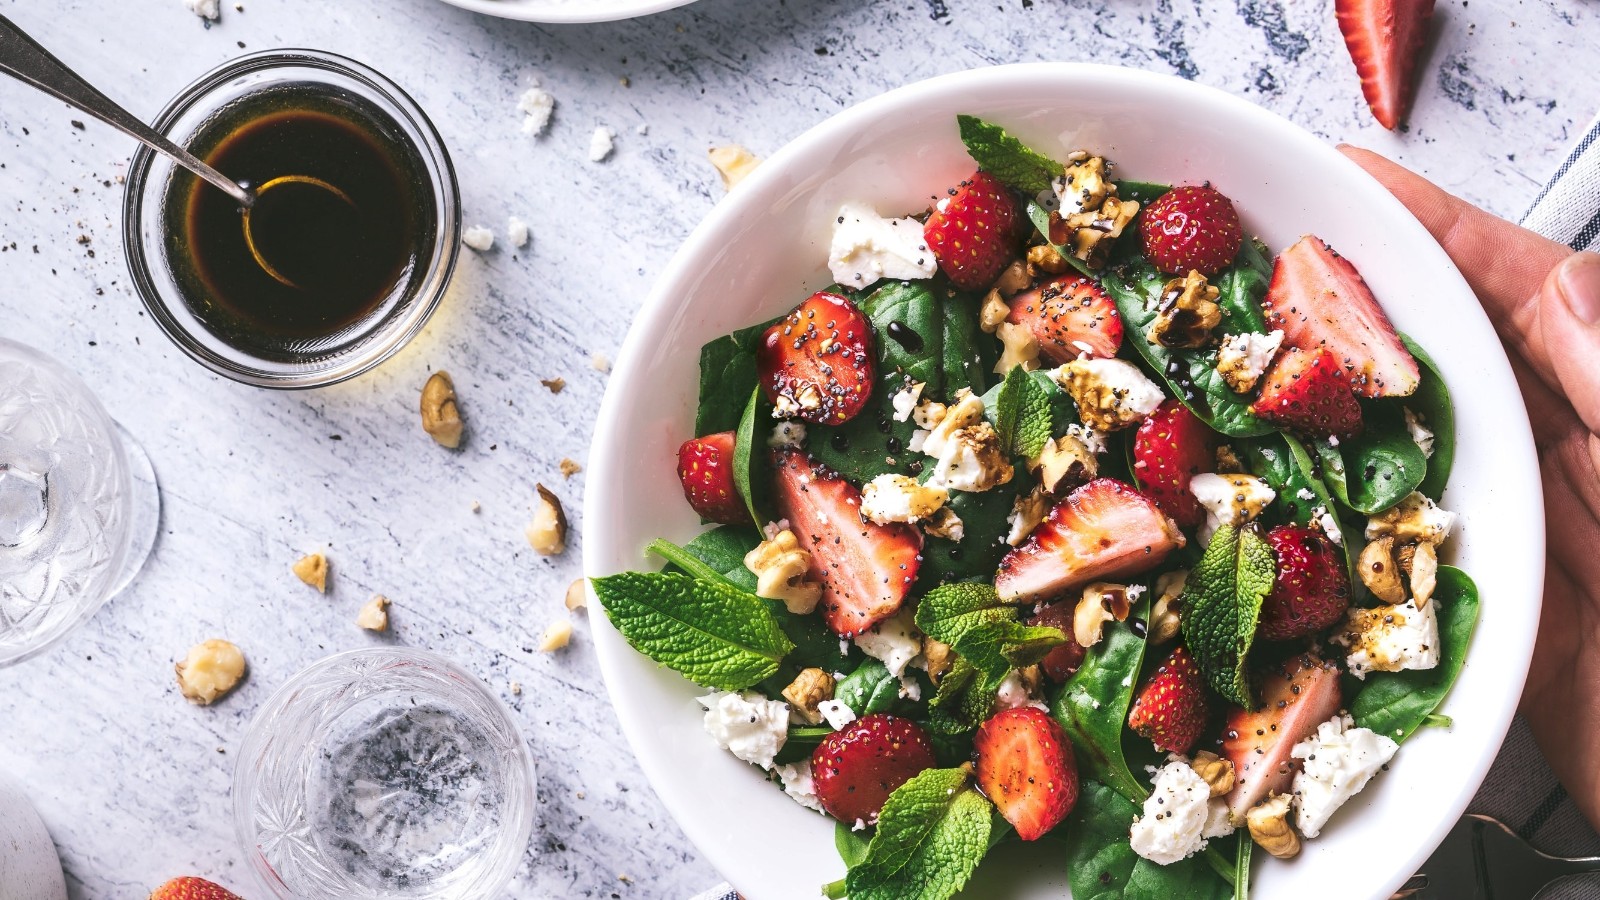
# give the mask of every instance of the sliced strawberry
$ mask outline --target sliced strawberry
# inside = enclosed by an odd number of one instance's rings
[[[1360,433],[1363,428],[1361,408],[1332,355],[1326,348],[1307,351],[1292,349],[1281,354],[1263,381],[1258,397],[1250,409],[1264,419],[1309,435],[1347,437]]]
[[[1027,326],[1038,342],[1041,355],[1050,362],[1059,366],[1084,354],[1106,358],[1115,356],[1123,341],[1123,326],[1115,304],[1098,283],[1081,275],[1069,274],[1048,280],[1033,288],[1018,294],[1011,301],[1008,322]]]
[[[1204,510],[1190,489],[1192,476],[1215,469],[1216,434],[1178,400],[1168,399],[1138,425],[1133,442],[1134,472],[1145,493],[1169,516],[1183,527],[1196,527],[1203,520]]]
[[[915,775],[936,765],[931,743],[922,729],[910,720],[886,714],[871,714],[863,717],[824,738],[811,755],[811,767],[815,793],[824,810],[840,822],[875,824],[879,813],[891,793]]]
[[[799,451],[784,450],[773,454],[777,475],[776,503],[781,517],[788,519],[801,545],[812,554],[811,576],[823,584],[822,609],[827,626],[844,638],[858,634],[899,611],[916,577],[921,562],[922,534],[916,527],[901,523],[882,525],[864,521],[860,516],[861,492],[846,479]]]
[[[1081,667],[1087,650],[1074,639],[1074,618],[1076,602],[1063,601],[1043,606],[1028,621],[1029,625],[1052,627],[1062,630],[1067,637],[1066,642],[1052,649],[1040,662],[1044,675],[1054,683],[1063,683]]]
[[[1150,740],[1157,750],[1187,755],[1200,736],[1210,714],[1205,680],[1193,658],[1183,646],[1178,646],[1147,680],[1136,695],[1129,714],[1128,725],[1134,732]]]
[[[757,358],[758,373],[764,394],[782,415],[820,424],[839,424],[850,420],[864,408],[870,398],[876,369],[872,347],[873,328],[864,314],[845,296],[819,291],[766,331]]]
[[[1261,702],[1257,710],[1230,709],[1224,730],[1221,753],[1234,764],[1236,785],[1227,796],[1229,811],[1240,822],[1246,812],[1270,793],[1287,793],[1295,770],[1290,753],[1294,745],[1310,736],[1322,722],[1329,720],[1340,710],[1342,701],[1338,667],[1307,653],[1291,658],[1257,676],[1255,694]]]
[[[1180,275],[1195,270],[1206,276],[1214,275],[1232,263],[1242,245],[1243,231],[1237,212],[1230,199],[1209,185],[1177,186],[1155,200],[1145,209],[1141,218],[1140,231],[1146,257],[1158,268],[1167,273]]]
[[[685,497],[698,514],[708,520],[722,524],[740,524],[748,521],[748,515],[734,483],[734,467],[735,433],[730,431],[690,439],[681,445],[678,454],[678,473]]]
[[[184,876],[167,881],[152,892],[148,900],[242,900],[238,895],[210,881],[192,876]]]
[[[1415,87],[1414,74],[1434,6],[1434,0],[1335,0],[1336,19],[1358,73],[1365,98],[1375,117],[1386,129],[1395,129],[1410,107]]]
[[[1001,598],[1010,602],[1035,602],[1051,599],[1088,582],[1134,574],[1156,566],[1173,550],[1184,545],[1183,535],[1150,499],[1132,487],[1115,479],[1101,478],[1079,487],[1056,505],[1023,545],[1009,552],[1002,561],[994,584]]]
[[[1037,840],[1061,822],[1070,812],[1078,799],[1079,779],[1071,744],[1059,724],[1048,714],[1036,708],[1025,706],[1002,711],[985,722],[974,735],[973,744],[977,756],[976,773],[979,787],[1024,841]]]
[[[1264,601],[1259,614],[1258,635],[1269,640],[1286,640],[1304,637],[1327,628],[1343,619],[1350,602],[1350,585],[1344,557],[1319,528],[1299,525],[1280,525],[1267,532],[1266,539],[1274,554],[1277,574],[1272,592]]]
[[[924,237],[950,282],[960,289],[974,291],[987,289],[1014,257],[1019,216],[1016,202],[1008,188],[992,175],[980,171],[950,190],[949,195],[930,214],[924,226]]]
[[[1356,393],[1367,398],[1411,395],[1420,383],[1420,369],[1356,268],[1320,239],[1308,234],[1278,256],[1263,307],[1269,327],[1285,332],[1284,346],[1309,351],[1322,347],[1330,351]]]

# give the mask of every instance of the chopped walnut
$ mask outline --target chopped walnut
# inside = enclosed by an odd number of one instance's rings
[[[1085,587],[1075,609],[1073,633],[1074,639],[1080,646],[1087,648],[1095,645],[1101,640],[1104,625],[1113,620],[1124,621],[1129,614],[1130,606],[1125,585],[1105,582],[1095,582]]]
[[[1426,605],[1431,599],[1436,589],[1438,564],[1436,545],[1428,542],[1419,542],[1415,546],[1407,569],[1413,596],[1418,607]]]
[[[563,477],[569,479],[575,474],[582,472],[583,466],[567,457],[560,460],[558,468]]]
[[[820,724],[824,718],[818,707],[820,703],[834,698],[835,678],[820,668],[813,667],[805,669],[798,673],[793,682],[783,689],[782,696],[789,701],[792,711],[810,725]]]
[[[1214,471],[1218,474],[1245,474],[1248,470],[1231,446],[1227,444],[1217,446],[1215,457],[1215,467]]]
[[[1098,471],[1098,461],[1092,450],[1078,437],[1068,434],[1046,443],[1039,457],[1030,464],[1040,479],[1041,487],[1048,493],[1060,495],[1095,478]]]
[[[1108,197],[1099,209],[1070,214],[1061,219],[1061,224],[1070,237],[1072,254],[1092,268],[1100,268],[1107,258],[1111,244],[1119,237],[1137,214],[1140,206],[1136,201]],[[1052,216],[1052,227],[1056,218],[1058,213]]]
[[[1235,769],[1231,760],[1224,759],[1209,751],[1199,751],[1194,756],[1191,766],[1199,777],[1206,782],[1210,788],[1210,796],[1214,798],[1228,793],[1233,789],[1236,779]]]
[[[1115,196],[1116,186],[1107,179],[1107,165],[1104,157],[1085,154],[1079,158],[1071,159],[1066,166],[1064,174],[1057,180],[1056,192],[1063,210],[1069,213],[1100,208],[1107,196]]]
[[[980,329],[986,333],[994,334],[1010,315],[1010,307],[997,289],[993,289],[986,296],[980,309],[979,318]]]
[[[921,658],[923,666],[927,672],[931,681],[937,684],[940,679],[950,668],[953,663],[952,649],[949,645],[936,640],[930,637],[924,637],[922,654]]]
[[[1039,368],[1040,347],[1037,338],[1031,328],[1025,325],[1019,325],[1008,322],[1001,322],[997,327],[995,333],[1003,345],[1003,350],[993,370],[997,374],[1008,374],[1015,366],[1021,366],[1024,370],[1029,371]]]
[[[1395,557],[1394,546],[1395,542],[1393,536],[1384,536],[1367,544],[1359,556],[1357,567],[1362,581],[1373,595],[1386,604],[1401,604],[1404,600],[1404,590],[1400,576],[1400,566]]]
[[[1222,322],[1221,306],[1216,302],[1220,294],[1219,289],[1209,283],[1205,276],[1192,269],[1185,277],[1168,281],[1162,291],[1157,308],[1157,315],[1149,335],[1150,343],[1172,348],[1199,348],[1209,346],[1213,341],[1213,330]]]
[[[380,594],[375,594],[360,610],[356,618],[356,623],[360,628],[371,631],[379,632],[387,630],[389,623],[387,608],[390,604],[390,599]]]
[[[1155,645],[1162,645],[1177,638],[1181,629],[1182,594],[1186,586],[1189,571],[1180,569],[1165,573],[1158,577],[1155,586],[1157,598],[1152,606],[1148,631],[1148,640]]]
[[[1045,518],[1050,507],[1048,494],[1040,487],[1026,494],[1020,494],[1016,497],[1009,519],[1010,529],[1006,537],[1006,543],[1014,547],[1021,545]]]
[[[564,551],[568,524],[559,498],[541,484],[536,484],[538,500],[533,519],[525,533],[530,546],[537,552],[546,556],[558,555]]]
[[[175,664],[175,671],[181,694],[196,705],[209,705],[233,689],[242,678],[246,670],[246,661],[240,649],[233,643],[220,639],[210,639],[192,647],[183,660]]]
[[[788,611],[798,616],[813,612],[822,595],[822,584],[807,580],[813,559],[810,553],[801,547],[793,531],[785,529],[759,544],[744,557],[744,565],[757,576],[756,595],[783,602]]]
[[[954,511],[946,506],[941,508],[929,519],[922,523],[922,527],[925,534],[930,537],[940,538],[960,543],[964,536],[964,523]]]
[[[1300,850],[1300,840],[1288,821],[1291,802],[1291,796],[1287,794],[1275,794],[1249,810],[1246,816],[1249,833],[1254,842],[1278,859],[1287,859],[1296,856]]]
[[[1071,267],[1067,260],[1050,244],[1040,244],[1029,248],[1027,252],[1027,263],[1031,274],[1036,277],[1041,273],[1057,275],[1066,273]]]
[[[573,632],[571,620],[564,618],[549,625],[542,634],[537,649],[541,652],[553,652],[568,646]]]
[[[566,381],[560,377],[551,379],[541,379],[541,384],[547,388],[553,394],[559,394],[566,388]]]
[[[443,447],[454,449],[459,447],[463,431],[463,425],[452,380],[447,372],[441,370],[433,373],[426,382],[421,394],[420,408],[423,430]]]
[[[722,179],[725,190],[730,190],[749,175],[763,160],[744,147],[737,145],[726,145],[711,148],[708,152],[708,157]]]
[[[1031,286],[1033,279],[1024,260],[1014,260],[1000,275],[993,286],[993,290],[998,292],[1001,298],[1008,300],[1014,295]]]
[[[582,577],[571,582],[565,594],[564,601],[565,607],[570,611],[586,608],[587,604],[587,596],[586,583]]]
[[[326,593],[328,576],[330,568],[328,560],[322,553],[312,553],[301,558],[292,567],[293,574],[307,585],[314,588],[320,593]]]

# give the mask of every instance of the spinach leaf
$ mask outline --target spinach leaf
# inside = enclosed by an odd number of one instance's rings
[[[743,500],[757,532],[763,527],[764,520],[757,508],[756,488],[768,484],[767,469],[763,461],[766,454],[754,448],[757,430],[757,422],[765,418],[761,414],[765,407],[761,390],[758,386],[752,389],[735,434],[735,444],[732,464],[735,489]]]
[[[702,533],[687,543],[682,549],[728,579],[733,584],[753,592],[757,583],[755,575],[744,566],[744,557],[760,543],[760,536],[741,526],[724,525]]]
[[[919,570],[917,592],[925,592],[940,584],[975,579],[992,580],[1000,561],[1010,549],[1003,539],[1010,529],[1008,519],[1017,496],[1028,485],[1029,479],[1019,476],[1007,483],[980,493],[952,492],[947,505],[963,522],[965,534],[961,542],[932,537],[925,539],[922,564]]]
[[[953,397],[958,390],[966,388],[981,396],[994,379],[994,369],[999,353],[999,342],[979,329],[980,297],[947,289],[944,298],[942,345],[940,349],[944,397]]]
[[[1031,200],[1026,205],[1026,214],[1039,233],[1045,240],[1070,266],[1081,274],[1093,278],[1098,277],[1094,270],[1076,256],[1070,248],[1053,242],[1050,237],[1050,223],[1051,213],[1035,201]]]
[[[1058,628],[1022,625],[1017,606],[1001,602],[992,584],[957,583],[938,587],[923,597],[915,614],[915,623],[925,634],[951,646],[963,658],[989,679],[997,682],[1014,669],[1037,663],[1051,650],[1065,642],[1067,636]]]
[[[1334,445],[1327,441],[1315,441],[1314,445],[1323,463],[1323,471],[1328,487],[1349,508],[1366,515],[1374,514],[1393,506],[1420,485],[1428,471],[1428,459],[1412,439],[1404,421],[1402,410],[1388,401],[1364,403],[1363,416],[1366,426],[1362,434]]]
[[[1431,670],[1410,670],[1392,673],[1369,673],[1348,705],[1356,724],[1401,742],[1410,736],[1438,709],[1461,672],[1478,617],[1479,595],[1475,584],[1464,572],[1452,566],[1440,565],[1438,572],[1437,590],[1431,602],[1436,605],[1442,647],[1440,664]]]
[[[1146,642],[1125,625],[1108,625],[1101,641],[1087,650],[1082,664],[1051,702],[1051,713],[1062,726],[1075,746],[1079,762],[1086,775],[1109,785],[1133,803],[1141,802],[1148,792],[1130,770],[1123,748],[1123,733],[1146,648]],[[1130,612],[1130,618],[1148,619],[1148,598],[1141,600]]]
[[[695,429],[695,434],[701,436],[737,429],[747,398],[758,383],[756,356],[766,329],[778,319],[742,329],[707,343],[701,348],[699,397]]]
[[[833,729],[825,724],[816,726],[794,726],[789,729],[785,743],[775,756],[773,761],[778,765],[809,761],[815,749],[828,735],[833,733]],[[771,696],[776,696],[778,692],[771,692]]]
[[[1422,372],[1422,379],[1416,392],[1404,401],[1404,405],[1421,418],[1434,435],[1433,452],[1427,463],[1427,474],[1417,489],[1437,502],[1443,493],[1453,466],[1455,451],[1455,421],[1451,396],[1435,362],[1422,347],[1403,333],[1400,339],[1418,362]]]
[[[849,707],[858,718],[871,714],[895,711],[901,705],[899,693],[902,681],[891,673],[880,660],[869,658],[836,684],[834,698]]]
[[[1185,612],[1180,622],[1184,639],[1197,664],[1214,690],[1226,699],[1247,709],[1253,706],[1251,687],[1247,674],[1247,658],[1253,644],[1261,605],[1274,586],[1276,564],[1270,547],[1255,529],[1240,530],[1225,524],[1215,534],[1198,564],[1192,569],[1181,598]]]
[[[969,154],[980,167],[1011,187],[1031,195],[1050,189],[1052,180],[1062,175],[1065,169],[1064,164],[1033,150],[999,126],[970,115],[957,115],[959,134]]]
[[[1335,509],[1332,494],[1316,472],[1315,465],[1305,448],[1298,439],[1287,432],[1234,442],[1233,446],[1243,457],[1251,472],[1266,481],[1276,494],[1272,507],[1286,521],[1298,524],[1311,524],[1319,507],[1330,511]]]
[[[880,383],[892,372],[901,372],[913,381],[927,383],[926,395],[941,396],[945,393],[942,347],[944,331],[945,306],[929,282],[887,282],[859,301],[859,305],[873,325],[879,364],[878,371]],[[891,336],[891,325],[895,325],[900,337]]]
[[[1234,895],[1232,887],[1199,855],[1162,867],[1136,855],[1129,842],[1129,827],[1141,808],[1111,788],[1096,781],[1083,781],[1078,801],[1062,830],[1066,835],[1065,861],[1073,900],[1226,900]]]
[[[992,824],[992,804],[968,784],[968,776],[963,769],[932,769],[923,771],[895,790],[886,801],[863,861],[849,869],[846,879],[847,894],[853,900],[945,900],[962,888],[988,850]]]
[[[853,868],[861,864],[866,858],[871,836],[863,831],[855,831],[847,823],[837,822],[835,830],[835,846],[847,868]]]
[[[1241,833],[1237,841],[1236,856],[1234,871],[1234,900],[1249,900],[1249,883],[1251,871],[1251,858],[1254,842]]]
[[[1171,190],[1171,186],[1164,184],[1124,180],[1117,180],[1118,197],[1127,200],[1134,200],[1145,206],[1161,196]]]

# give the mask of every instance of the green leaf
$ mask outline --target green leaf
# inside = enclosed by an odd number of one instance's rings
[[[1234,900],[1248,900],[1251,869],[1251,855],[1254,842],[1241,834],[1237,842],[1236,857],[1234,872]]]
[[[1000,561],[1011,548],[1003,539],[1010,529],[1009,518],[1017,495],[1031,487],[1027,478],[1014,477],[1011,481],[980,493],[952,492],[947,505],[964,523],[965,537],[959,542],[933,537],[926,538],[915,593],[927,592],[940,584],[970,580],[992,580]]]
[[[1199,855],[1163,867],[1137,856],[1129,842],[1129,827],[1141,808],[1111,788],[1094,780],[1083,781],[1079,798],[1066,824],[1057,831],[1066,834],[1064,860],[1073,900],[1226,900],[1234,895],[1233,887]]]
[[[894,676],[882,662],[877,659],[869,658],[835,685],[834,698],[849,707],[858,718],[871,714],[895,711],[900,705],[901,698],[899,694],[902,684],[900,678]]]
[[[1050,395],[1031,374],[1021,366],[1015,366],[1008,372],[999,388],[994,411],[994,424],[1004,451],[1012,456],[1028,459],[1037,458],[1054,431]]]
[[[1423,727],[1435,727],[1448,728],[1453,726],[1453,717],[1437,714],[1431,714],[1424,717],[1422,724]]]
[[[935,734],[950,735],[962,735],[977,729],[987,718],[999,685],[999,679],[989,679],[964,658],[958,656],[951,667],[940,680],[936,694],[929,704],[928,729]]]
[[[756,355],[763,334],[776,318],[714,340],[702,346],[700,364],[700,383],[695,432],[699,436],[734,430],[738,427],[745,400],[758,383]]]
[[[1332,444],[1324,440],[1315,441],[1314,445],[1322,461],[1324,476],[1331,491],[1346,506],[1365,515],[1371,515],[1392,507],[1420,485],[1428,471],[1428,459],[1412,439],[1404,421],[1402,410],[1392,401],[1364,403],[1363,416],[1367,426],[1361,435]]]
[[[771,676],[794,645],[785,635],[766,603],[754,595],[720,581],[700,580],[684,574],[627,572],[593,579],[594,590],[610,621],[636,650],[701,685],[726,690],[743,690]]]
[[[1401,334],[1400,339],[1418,362],[1422,372],[1422,379],[1416,391],[1404,401],[1404,406],[1424,419],[1424,423],[1434,434],[1434,449],[1427,461],[1427,473],[1417,490],[1437,501],[1443,493],[1453,466],[1455,451],[1455,420],[1451,396],[1435,362],[1424,349],[1407,335]]]
[[[989,848],[992,804],[969,786],[967,774],[961,769],[932,769],[923,771],[896,789],[885,803],[864,860],[850,869],[845,880],[850,899],[858,900],[947,900],[963,887]]]
[[[1130,199],[1138,202],[1143,206],[1147,206],[1156,199],[1171,190],[1171,186],[1165,184],[1125,180],[1117,180],[1116,184],[1118,189],[1118,196],[1123,199]]]
[[[660,556],[677,569],[699,581],[708,583],[723,584],[733,587],[738,586],[728,577],[685,548],[681,548],[676,545],[662,539],[656,539],[646,546],[646,554]]]
[[[1029,200],[1026,206],[1026,214],[1040,235],[1068,264],[1081,274],[1093,278],[1098,277],[1094,270],[1076,256],[1070,248],[1053,242],[1050,238],[1050,212],[1033,200]]]
[[[952,398],[963,387],[979,395],[983,395],[995,377],[993,370],[999,354],[999,343],[979,328],[980,297],[948,290],[943,298],[942,337],[940,352],[943,397]]]
[[[953,647],[960,656],[991,680],[1001,679],[1013,669],[1035,663],[1052,649],[1065,642],[1067,636],[1058,628],[1022,625],[1017,607],[1000,601],[992,584],[958,583],[938,587],[922,598],[915,615],[915,623],[926,634]]]
[[[1451,566],[1441,565],[1438,571],[1436,593],[1430,602],[1436,605],[1442,646],[1440,664],[1431,670],[1409,670],[1391,673],[1369,672],[1364,682],[1349,680],[1346,684],[1359,684],[1348,707],[1357,724],[1401,742],[1414,733],[1440,706],[1461,672],[1478,617],[1479,597],[1476,585],[1463,571]]]
[[[757,583],[756,576],[745,567],[743,561],[746,555],[760,543],[761,536],[742,526],[723,525],[702,533],[687,543],[682,549],[741,588],[753,593]],[[653,542],[651,552],[665,542]]]
[[[957,115],[960,136],[970,155],[979,166],[1010,186],[1032,196],[1051,188],[1051,181],[1065,172],[1065,165],[1029,148],[999,126],[968,115]]]
[[[778,765],[809,761],[815,748],[834,731],[829,725],[797,726],[789,728],[785,742],[774,757],[774,763]]]
[[[1252,529],[1241,531],[1230,525],[1221,526],[1188,578],[1181,602],[1186,613],[1180,621],[1186,644],[1212,688],[1229,701],[1246,708],[1254,707],[1246,670],[1248,654],[1253,643],[1261,605],[1274,586],[1275,562],[1269,545]]]
[[[871,837],[863,831],[855,831],[850,824],[837,821],[835,831],[835,846],[847,868],[854,868],[866,860]]]
[[[1282,433],[1234,442],[1233,446],[1242,456],[1251,472],[1266,481],[1276,494],[1272,507],[1284,520],[1298,524],[1311,524],[1319,507],[1331,511],[1336,509],[1332,493],[1316,472],[1315,465],[1304,445],[1292,435]]]
[[[1100,643],[1087,649],[1082,665],[1067,681],[1059,695],[1051,702],[1051,713],[1062,726],[1077,749],[1077,759],[1087,775],[1110,786],[1132,802],[1142,802],[1148,791],[1131,771],[1123,747],[1125,725],[1147,647],[1146,642],[1125,625],[1107,625]],[[1149,599],[1143,598],[1130,612],[1130,618],[1148,619]]]
[[[760,461],[764,454],[754,452],[757,423],[764,405],[761,391],[758,385],[751,392],[735,433],[735,444],[733,464],[735,489],[744,502],[754,525],[758,531],[762,528],[764,520],[757,509],[755,486],[766,484],[766,479],[759,476],[765,472],[765,467]]]

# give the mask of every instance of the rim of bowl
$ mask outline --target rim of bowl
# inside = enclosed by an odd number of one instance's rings
[[[696,0],[635,0],[617,3],[616,9],[594,8],[592,1],[570,4],[570,8],[557,7],[542,0],[526,0],[522,2],[508,2],[504,0],[441,0],[447,4],[476,13],[501,18],[549,24],[580,24],[610,22],[640,17],[688,5]]]

